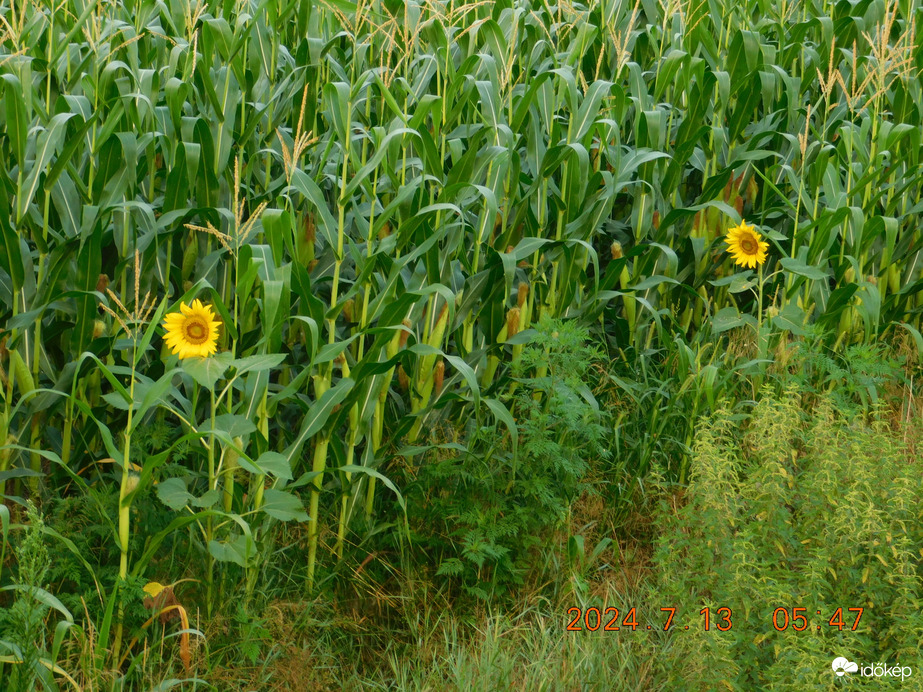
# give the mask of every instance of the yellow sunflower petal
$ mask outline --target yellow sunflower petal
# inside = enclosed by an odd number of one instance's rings
[[[764,242],[755,227],[742,222],[739,226],[735,226],[729,229],[725,241],[728,246],[728,251],[737,265],[753,268],[764,263],[768,249],[768,243]]]
[[[181,303],[179,312],[167,314],[163,323],[166,332],[164,341],[174,355],[178,355],[180,359],[192,357],[206,357],[217,352],[217,342],[220,323],[215,317],[211,307],[203,305],[199,299],[194,299],[191,305]]]

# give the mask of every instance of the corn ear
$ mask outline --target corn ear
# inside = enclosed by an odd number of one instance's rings
[[[187,282],[193,274],[199,254],[198,240],[195,231],[190,231],[187,239],[186,246],[184,249],[181,268],[181,277],[183,282]]]
[[[236,471],[239,467],[239,455],[235,448],[236,447],[240,448],[244,445],[240,436],[233,438],[234,447],[228,447],[225,452],[224,466],[223,473],[224,478],[223,497],[223,507],[226,512],[230,512],[232,507],[235,485],[235,477]]]
[[[9,352],[10,364],[10,375],[18,390],[21,396],[24,397],[31,393],[35,388],[34,380],[30,371],[18,350],[14,349]]]

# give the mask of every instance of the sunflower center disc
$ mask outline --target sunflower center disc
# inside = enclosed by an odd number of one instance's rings
[[[751,238],[742,239],[740,245],[742,250],[747,254],[755,254],[757,249],[756,244]]]
[[[195,344],[199,344],[204,343],[207,339],[207,330],[205,325],[199,321],[189,321],[186,326],[186,336],[189,341]]]

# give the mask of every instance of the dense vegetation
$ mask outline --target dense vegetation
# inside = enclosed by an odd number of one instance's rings
[[[632,690],[834,686],[833,656],[905,664],[921,637],[919,424],[923,243],[921,223],[922,5],[916,1],[691,2],[396,2],[0,0],[0,689],[40,689],[610,689],[616,679]],[[662,605],[687,613],[730,604],[739,614],[731,631],[567,632],[568,607],[636,608],[639,621],[660,623]],[[815,609],[866,607],[862,629],[776,633],[770,613],[802,603]],[[767,249],[746,266],[736,233],[752,233]]]

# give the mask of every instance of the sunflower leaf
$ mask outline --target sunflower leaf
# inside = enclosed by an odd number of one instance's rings
[[[285,480],[292,480],[291,466],[287,457],[277,452],[268,451],[263,453],[259,458],[254,461],[248,460],[241,456],[238,460],[238,464],[247,471],[254,474],[259,475],[271,474],[278,478]]]
[[[717,287],[734,284],[735,286],[748,281],[752,274],[752,270],[746,270],[736,274],[718,279],[708,281],[710,285]],[[732,287],[731,292],[737,292]]]
[[[801,336],[807,335],[807,331],[803,328],[805,313],[796,303],[789,303],[781,310],[780,314],[776,315],[772,320],[773,326],[779,329],[791,331],[794,334]]]
[[[281,521],[288,521],[292,520],[307,521],[309,517],[305,511],[299,498],[291,493],[284,491],[269,488],[264,492],[264,504],[262,508],[267,514]]]
[[[246,416],[231,414],[223,414],[215,417],[213,429],[217,431],[225,432],[231,438],[250,434],[256,430],[256,425]]]
[[[813,280],[825,280],[829,278],[828,274],[813,266],[806,264],[800,260],[793,258],[782,258],[779,263],[786,269],[792,273],[806,277]]]
[[[230,352],[223,352],[210,357],[192,357],[181,360],[182,367],[194,380],[207,389],[213,389],[217,381],[222,377],[233,362],[233,358]]]
[[[209,552],[216,560],[223,562],[232,562],[244,568],[248,567],[257,554],[256,547],[251,537],[241,534],[225,542],[221,542],[213,540],[209,542],[208,546]]]
[[[196,499],[187,490],[185,482],[179,478],[170,478],[162,481],[157,487],[157,494],[159,499],[166,505],[172,509],[177,510],[181,510],[191,501]]]
[[[711,321],[713,333],[717,334],[742,325],[743,321],[738,311],[735,307],[725,307],[716,313]]]
[[[729,293],[739,293],[748,289],[756,285],[756,282],[747,279],[740,275],[735,275],[728,289]]]

